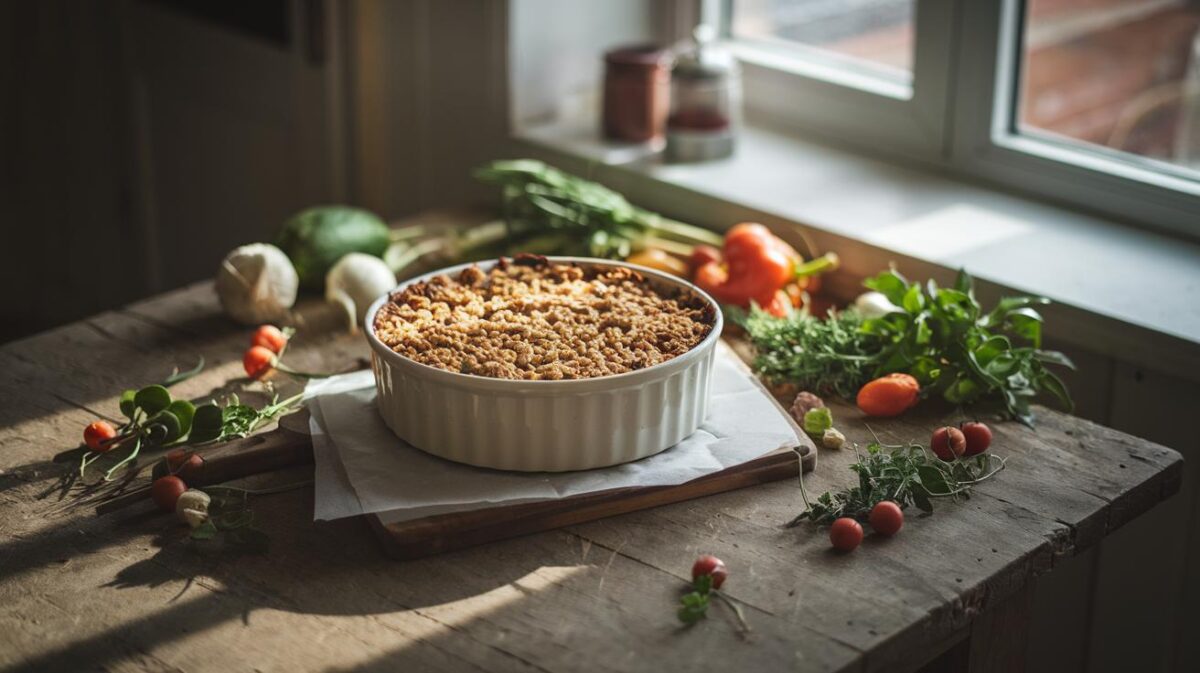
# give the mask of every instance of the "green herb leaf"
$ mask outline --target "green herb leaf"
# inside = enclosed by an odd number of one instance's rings
[[[908,283],[897,271],[892,270],[883,272],[872,278],[865,281],[863,286],[881,293],[893,304],[897,306],[903,306],[904,299],[908,290]]]
[[[155,443],[164,444],[175,440],[182,436],[182,425],[180,420],[175,414],[168,410],[163,410],[153,416],[146,424],[150,440]]]
[[[219,533],[214,523],[209,519],[191,531],[191,538],[197,540],[208,540],[213,538]]]
[[[170,404],[172,400],[170,393],[164,386],[155,384],[155,385],[146,386],[135,393],[134,399],[135,405],[148,415],[153,415],[167,408]]]
[[[119,408],[121,413],[131,420],[133,419],[138,407],[135,398],[138,391],[134,389],[126,389],[121,395],[119,403]]]
[[[188,434],[192,426],[196,408],[190,401],[184,400],[175,400],[167,407],[167,411],[174,415],[178,419],[180,427],[179,432],[179,437]]]
[[[207,403],[195,408],[189,439],[192,442],[203,442],[213,440],[220,436],[222,430],[223,416],[221,408],[214,403]]]
[[[709,593],[692,592],[684,595],[681,599],[681,606],[677,611],[678,618],[685,624],[693,624],[706,616],[707,610],[710,602]]]

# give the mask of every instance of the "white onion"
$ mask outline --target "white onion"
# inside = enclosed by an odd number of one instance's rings
[[[340,305],[346,310],[347,318],[354,328],[363,324],[367,310],[376,299],[394,288],[396,284],[395,276],[389,266],[380,258],[360,252],[352,252],[343,256],[330,270],[326,277],[326,300]]]
[[[217,274],[215,283],[218,296],[225,311],[237,321],[250,325],[282,321],[295,302],[299,283],[297,272],[286,254],[273,245],[256,243],[239,247],[230,253],[222,262]]]

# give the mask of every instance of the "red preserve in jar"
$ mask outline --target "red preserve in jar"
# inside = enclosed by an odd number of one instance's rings
[[[606,139],[630,142],[646,142],[662,140],[668,111],[670,88],[670,54],[665,50],[651,44],[618,48],[605,53],[605,72],[603,102],[603,132]]]

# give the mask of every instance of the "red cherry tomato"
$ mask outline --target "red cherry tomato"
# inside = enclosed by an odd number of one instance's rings
[[[199,455],[181,448],[176,448],[167,453],[166,458],[167,467],[170,474],[173,474],[185,479],[190,479],[198,476],[204,464],[204,459]]]
[[[887,536],[892,536],[903,527],[904,517],[902,510],[894,501],[881,501],[875,505],[869,513],[868,522],[875,531]]]
[[[963,455],[966,447],[966,440],[962,431],[953,427],[946,426],[936,429],[932,435],[930,446],[931,450],[943,461],[952,461],[957,457]]]
[[[174,511],[179,498],[187,489],[186,483],[177,476],[171,475],[158,478],[152,483],[151,494],[152,498],[159,508],[165,511]]]
[[[843,517],[834,521],[830,530],[830,540],[833,547],[838,551],[849,552],[858,547],[862,540],[864,535],[862,526],[854,519],[847,517]]]
[[[727,569],[723,561],[712,555],[702,555],[695,562],[692,569],[692,573],[693,581],[702,576],[708,575],[712,577],[712,589],[719,589],[725,580],[728,574]]]
[[[974,421],[961,424],[961,431],[965,438],[966,445],[963,455],[968,457],[982,453],[988,449],[992,440],[992,432],[988,426],[981,422]]]
[[[694,248],[688,260],[689,266],[693,271],[711,262],[720,262],[722,258],[721,251],[711,245],[700,244]]]
[[[253,346],[245,352],[243,359],[243,364],[246,374],[252,379],[259,379],[266,375],[275,366],[276,356],[274,352],[263,346]]]
[[[84,431],[84,442],[90,450],[98,452],[104,452],[109,450],[114,444],[111,440],[117,436],[117,432],[114,426],[109,422],[102,420],[98,420],[89,424]]]
[[[286,345],[288,340],[284,333],[279,329],[272,325],[262,325],[256,329],[252,337],[251,342],[251,346],[261,346],[277,354],[281,352]]]

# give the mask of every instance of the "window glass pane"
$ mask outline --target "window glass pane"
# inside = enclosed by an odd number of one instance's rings
[[[903,73],[912,73],[914,0],[732,0],[732,37],[785,45],[811,47]]]
[[[1021,132],[1051,134],[1061,140],[1111,152],[1146,163],[1147,158],[1176,167],[1200,168],[1200,3],[1189,0],[1027,0],[1025,9],[1023,77],[1018,104],[1018,128]]]

